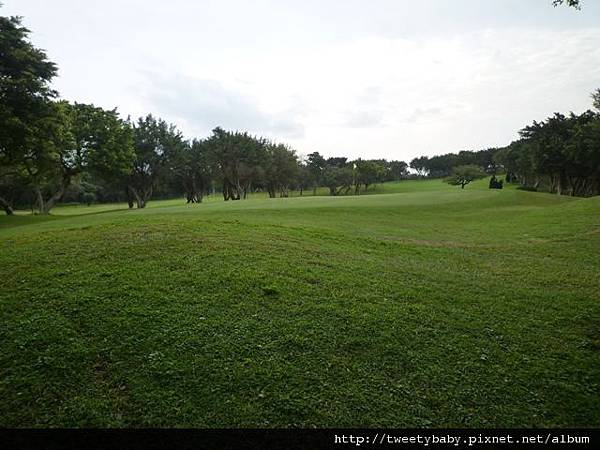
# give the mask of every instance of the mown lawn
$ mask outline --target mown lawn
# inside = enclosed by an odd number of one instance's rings
[[[344,426],[445,427],[600,426],[600,198],[578,199],[514,190],[488,191],[484,180],[463,190],[435,181],[415,181],[379,186],[373,190],[386,195],[268,199],[258,196],[238,203],[209,199],[201,205],[186,205],[180,200],[152,202],[146,210],[128,210],[122,205],[57,208],[52,216],[0,217],[0,426],[148,426],[211,427]]]

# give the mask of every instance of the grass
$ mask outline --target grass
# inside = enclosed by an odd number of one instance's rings
[[[238,203],[210,199],[200,205],[186,205],[180,200],[152,202],[146,210],[127,210],[123,204],[57,208],[52,216],[0,217],[0,426],[117,426],[240,427],[336,426],[455,427],[600,426],[599,392],[600,372],[600,198],[578,199],[515,190],[489,191],[482,180],[463,190],[433,180],[393,183],[373,188],[379,195],[266,199],[259,196]]]

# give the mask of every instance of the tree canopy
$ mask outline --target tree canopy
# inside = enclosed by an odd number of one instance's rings
[[[450,176],[445,179],[445,182],[452,185],[460,185],[462,189],[467,185],[473,181],[479,179],[485,178],[487,175],[480,167],[470,164],[472,165],[464,165],[458,166],[453,168]]]
[[[31,181],[32,174],[28,172],[34,160],[38,160],[46,167],[58,158],[53,152],[58,148],[51,144],[66,136],[59,136],[62,128],[60,122],[64,117],[60,115],[60,109],[51,102],[57,95],[50,87],[50,82],[57,72],[56,65],[48,60],[46,54],[32,45],[28,40],[29,30],[21,25],[21,19],[17,17],[0,17],[0,53],[2,60],[0,67],[0,205],[8,215],[12,213],[11,199],[16,193],[15,188],[25,186]]]
[[[556,7],[561,5],[565,5],[577,9],[581,9],[581,4],[580,0],[553,0],[553,6]]]

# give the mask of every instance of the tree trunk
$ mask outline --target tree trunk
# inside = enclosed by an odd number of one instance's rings
[[[134,199],[131,191],[131,187],[127,185],[126,192],[128,206],[131,210],[134,206]]]
[[[14,213],[14,211],[11,205],[7,200],[2,197],[0,197],[0,208],[1,208],[5,211],[6,215],[13,215]]]
[[[64,182],[55,193],[45,202],[41,189],[38,187],[35,188],[36,192],[38,207],[39,214],[48,215],[50,211],[55,205],[63,196],[66,189],[66,185]]]
[[[563,193],[564,184],[563,183],[563,179],[562,175],[558,175],[557,178],[557,187],[556,191],[558,195],[562,195]]]
[[[229,189],[228,182],[225,178],[223,181],[223,195],[224,201],[228,201],[229,199]]]
[[[41,211],[45,208],[45,204],[44,200],[43,195],[40,188],[36,185],[35,190],[35,191],[37,202],[38,211],[41,213]]]
[[[45,204],[44,207],[42,214],[49,214],[50,211],[55,205],[63,196],[65,191],[65,187],[61,187],[58,192],[51,196]]]
[[[143,193],[139,193],[134,187],[130,187],[131,193],[133,194],[138,209],[143,209],[146,205],[146,201],[144,197],[145,197]]]

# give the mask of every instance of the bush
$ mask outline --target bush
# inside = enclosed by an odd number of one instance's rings
[[[88,206],[89,206],[94,202],[96,201],[96,196],[94,193],[90,192],[87,192],[82,195],[82,201]]]
[[[489,185],[489,189],[502,189],[504,180],[497,180],[495,176],[496,175],[493,175],[490,180]]]

